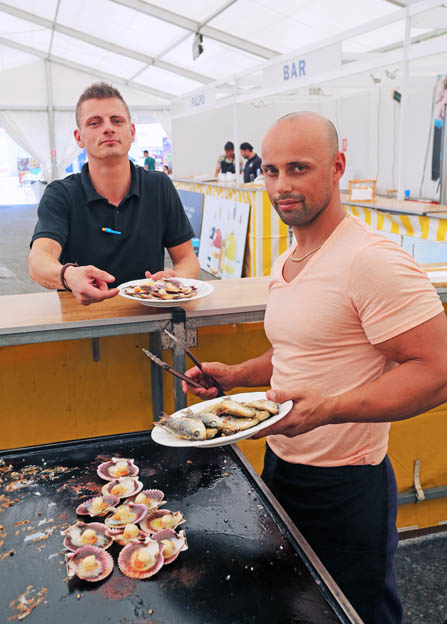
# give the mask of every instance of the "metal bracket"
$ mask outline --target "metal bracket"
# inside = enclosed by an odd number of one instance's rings
[[[179,328],[177,328],[176,334],[188,348],[197,347],[198,341],[198,334],[197,329],[184,329],[180,332],[181,336],[179,334]],[[161,339],[161,347],[163,351],[173,349],[175,344],[173,340],[167,335],[162,331],[160,335]]]
[[[416,497],[418,502],[425,500],[425,495],[422,487],[420,482],[420,478],[421,460],[417,458],[414,463],[414,475],[413,477],[414,481],[414,485],[416,492]]]
[[[96,362],[100,361],[100,355],[99,338],[93,338],[92,341],[92,351],[93,361]]]

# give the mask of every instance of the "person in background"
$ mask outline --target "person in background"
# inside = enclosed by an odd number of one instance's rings
[[[247,142],[243,142],[240,146],[240,151],[241,155],[246,161],[244,167],[243,173],[244,179],[244,183],[248,183],[254,181],[261,171],[262,161],[260,157],[253,151],[253,146]]]
[[[170,177],[172,176],[172,171],[169,167],[168,165],[164,164],[162,170],[163,168],[163,172]]]
[[[155,171],[155,167],[156,163],[155,159],[153,157],[149,156],[149,152],[145,149],[143,153],[144,155],[144,169],[147,171]]]
[[[401,624],[402,609],[396,588],[393,561],[398,541],[395,523],[398,503],[395,476],[387,454],[389,423],[410,418],[447,401],[447,320],[442,304],[425,271],[402,248],[345,211],[340,198],[339,182],[345,170],[345,154],[339,151],[336,129],[330,121],[313,113],[301,112],[283,117],[267,131],[262,144],[263,168],[268,195],[281,220],[292,228],[296,243],[276,260],[272,269],[264,324],[272,348],[256,358],[232,365],[215,362],[202,362],[203,372],[195,366],[185,374],[209,387],[209,374],[228,392],[235,387],[272,386],[266,397],[277,402],[293,401],[292,410],[283,418],[253,437],[268,436],[262,477],[366,624]],[[198,389],[183,382],[183,389],[208,400],[216,396],[216,388]]]
[[[224,145],[224,150],[225,154],[219,157],[214,175],[217,177],[219,173],[235,173],[235,156],[234,145],[230,140]]]
[[[118,285],[127,281],[151,276],[155,279],[172,276],[197,277],[200,267],[191,242],[194,234],[175,188],[169,178],[161,172],[148,172],[130,162],[128,153],[135,136],[135,129],[126,103],[117,89],[105,83],[96,83],[86,89],[77,101],[75,139],[80,148],[85,147],[88,158],[80,173],[55,181],[48,185],[38,207],[38,221],[33,234],[28,263],[31,278],[46,288],[71,290],[79,302],[85,305],[113,297],[119,293]],[[164,270],[165,248],[169,253],[174,266],[171,270]]]

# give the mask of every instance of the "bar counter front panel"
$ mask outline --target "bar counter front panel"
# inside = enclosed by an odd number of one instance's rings
[[[170,449],[152,443],[149,431],[138,434],[0,452],[0,552],[1,622],[19,620],[26,606],[34,607],[28,620],[36,624],[51,622],[77,623],[228,624],[260,623],[277,624],[321,624],[339,622],[361,622],[302,537],[240,453],[230,446],[207,449]],[[109,551],[115,563],[112,575],[97,583],[66,577],[62,531],[76,522],[76,506],[97,494],[105,483],[96,473],[97,465],[115,456],[134,458],[144,487],[161,489],[165,493],[166,509],[183,512],[186,522],[177,528],[185,530],[189,549],[151,578],[144,580],[131,579],[121,573],[116,563],[120,548],[114,543]],[[82,521],[90,521],[89,516],[81,516]]]

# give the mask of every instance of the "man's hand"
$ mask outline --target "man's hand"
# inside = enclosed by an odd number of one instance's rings
[[[66,283],[71,289],[77,300],[83,305],[87,305],[114,297],[119,293],[119,289],[115,288],[109,289],[107,284],[115,280],[114,276],[91,265],[87,266],[73,267],[71,266],[66,269],[64,277]]]
[[[267,393],[267,399],[282,403],[288,400],[293,400],[293,406],[290,412],[275,424],[269,427],[264,429],[251,438],[256,439],[271,435],[281,434],[290,437],[294,437],[320,427],[331,423],[330,402],[329,398],[312,389],[308,388],[304,389],[285,392],[277,390],[269,390]]]
[[[205,362],[201,364],[205,374],[205,376],[198,367],[194,367],[186,371],[185,375],[209,387],[208,389],[200,388],[190,385],[182,380],[182,388],[185,393],[190,392],[198,396],[204,400],[215,398],[218,393],[216,387],[211,385],[212,382],[207,375],[211,376],[219,383],[223,390],[229,390],[238,384],[236,367],[217,362]]]

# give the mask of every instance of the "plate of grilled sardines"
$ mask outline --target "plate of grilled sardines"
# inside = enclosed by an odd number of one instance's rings
[[[152,432],[152,439],[159,444],[172,447],[194,447],[207,448],[226,445],[248,438],[263,429],[272,425],[281,419],[291,410],[293,402],[289,400],[281,404],[267,399],[265,392],[250,392],[221,397],[195,404],[183,410],[178,411],[171,415],[164,414],[154,425]]]

